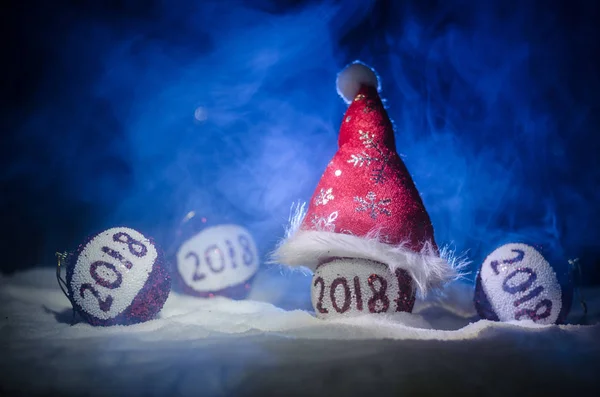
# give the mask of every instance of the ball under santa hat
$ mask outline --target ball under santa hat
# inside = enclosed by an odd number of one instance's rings
[[[457,277],[456,266],[444,250],[441,256],[435,241],[433,227],[420,195],[404,163],[396,151],[393,127],[379,96],[379,80],[373,69],[356,61],[340,72],[337,79],[337,91],[349,105],[341,124],[337,151],[325,170],[307,208],[302,207],[293,218],[286,238],[273,254],[277,262],[293,266],[307,266],[315,272],[312,287],[313,304],[318,317],[399,311],[412,311],[416,291],[424,295],[429,289],[438,287]]]

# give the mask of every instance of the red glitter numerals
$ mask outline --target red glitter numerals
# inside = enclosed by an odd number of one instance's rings
[[[205,248],[204,255],[204,259],[207,264],[209,269],[214,273],[218,273],[222,272],[225,268],[225,259],[222,251],[217,245],[213,244]],[[211,254],[213,253],[217,253],[220,261],[220,267],[213,267],[213,260]]]
[[[356,301],[356,309],[360,311],[364,310],[363,309],[363,302],[361,288],[360,284],[360,280],[358,276],[355,276],[353,280],[354,282],[354,286]]]
[[[330,285],[326,289],[326,283],[323,277],[316,277],[313,283],[313,287],[319,287],[318,295],[316,299],[315,309],[322,314],[330,313],[325,303],[330,304],[334,311],[341,314],[345,313],[354,305],[356,311],[363,311],[363,306],[366,304],[370,313],[378,313],[387,312],[390,308],[390,299],[388,296],[388,281],[384,276],[377,274],[372,274],[367,277],[366,284],[370,290],[365,297],[361,284],[360,276],[354,276],[350,283],[345,277],[338,277],[332,280]],[[396,272],[396,278],[399,290],[398,298],[393,300],[396,304],[395,311],[410,311],[412,307],[412,303],[410,297],[410,293],[405,292],[405,278],[404,274],[400,272]],[[323,302],[326,297],[329,298],[327,302]],[[325,293],[328,288],[328,294]]]
[[[523,250],[517,249],[512,249],[512,252],[516,253],[517,255],[516,257],[509,259],[502,260],[502,264],[512,264],[520,262],[523,260],[525,254]],[[496,275],[499,275],[499,269],[498,271],[499,262],[497,261],[493,261],[489,264]]]
[[[516,307],[527,301],[528,301],[540,295],[544,290],[543,286],[538,286],[525,295],[519,299],[513,302],[514,306]]]
[[[95,261],[90,266],[89,271],[92,278],[98,285],[108,289],[116,289],[122,284],[123,276],[112,263],[101,261]],[[134,255],[138,257],[142,257],[146,255],[148,250],[146,246],[125,232],[118,232],[113,235],[113,241],[127,244],[129,251]],[[113,302],[113,298],[109,295],[104,299],[101,298],[99,293],[91,283],[85,283],[80,286],[79,293],[83,299],[85,291],[89,290],[98,301],[100,309],[105,312],[109,311]],[[129,270],[134,265],[119,252],[107,246],[102,246],[101,251],[120,262]]]
[[[368,302],[369,311],[372,313],[377,313],[386,312],[389,308],[389,299],[386,294],[387,290],[387,281],[381,276],[376,274],[372,274],[368,279],[368,284],[372,292],[372,296]],[[375,283],[377,280],[379,283],[379,288],[375,289]],[[376,304],[381,301],[380,305]],[[379,305],[379,309],[377,308]]]
[[[122,275],[113,264],[103,261],[95,261],[90,266],[89,270],[92,277],[97,284],[108,289],[117,289],[122,283]],[[113,299],[109,294],[105,299],[101,299],[99,292],[89,283],[85,283],[80,286],[79,292],[81,297],[84,298],[84,291],[89,290],[98,301],[100,309],[105,312],[109,311],[112,305]],[[109,274],[109,273],[113,275],[112,280],[106,278]],[[98,270],[102,268],[106,269],[102,273]]]
[[[194,258],[195,263],[194,268],[194,273],[192,277],[194,281],[198,281],[203,279],[207,276],[205,274],[200,272],[199,270],[200,264],[200,260],[199,256],[195,253],[193,252],[189,252],[185,257],[185,259],[192,258]]]
[[[318,300],[316,306],[317,310],[321,313],[326,314],[324,313],[328,313],[328,310],[322,307],[324,294],[325,285],[324,281],[322,277],[317,277],[319,278],[316,278],[313,285],[316,287],[318,283],[319,285],[320,283],[321,287],[319,294]]]
[[[398,295],[395,300],[396,306],[396,311],[399,312],[406,311],[410,312],[414,304],[415,297],[414,292],[412,288],[412,280],[409,274],[403,269],[398,268],[395,270],[395,274],[398,287]]]
[[[122,275],[116,268],[113,264],[107,262],[101,261],[96,261],[91,264],[89,271],[92,277],[96,282],[99,285],[109,289],[116,289],[121,285],[122,281]],[[108,280],[102,276],[98,272],[98,268],[102,267],[110,271],[114,276],[114,281]],[[106,276],[106,270],[105,272],[104,276]]]
[[[225,242],[227,246],[228,250],[228,254],[230,259],[232,263],[232,268],[237,268],[237,264],[235,258],[235,250],[233,245],[231,241],[230,240],[226,240]]]
[[[540,285],[530,290],[537,279],[537,274],[532,268],[526,267],[520,267],[509,273],[504,279],[502,283],[502,290],[511,295],[515,295],[519,293],[527,293],[513,302],[513,306],[517,307],[539,296],[544,291],[544,287]],[[526,317],[534,321],[534,322],[548,317],[552,310],[552,302],[546,298],[536,304],[535,309],[524,308],[519,310],[514,313],[514,318],[517,320]],[[518,254],[516,257],[511,259],[503,260],[502,264],[512,264],[520,262],[524,259],[524,250],[514,249],[512,251]],[[495,274],[499,276],[498,261],[492,261],[490,265]],[[519,275],[527,275],[526,279],[518,283],[510,282]],[[541,308],[545,308],[543,312],[539,313]]]
[[[204,255],[204,259],[207,265],[208,269],[213,273],[218,273],[222,272],[225,268],[225,258],[223,252],[219,249],[217,245],[213,244],[205,248]],[[190,251],[185,255],[185,259],[193,258],[194,262],[194,272],[192,276],[192,281],[198,281],[202,280],[206,278],[206,274],[202,273],[200,269],[201,262],[200,257],[196,252]],[[220,264],[220,266],[216,268],[211,254],[216,253],[218,254],[218,261]]]
[[[544,299],[538,303],[534,309],[521,309],[515,313],[515,319],[518,320],[525,316],[535,322],[550,316],[552,308],[552,302],[548,299]],[[542,313],[538,313],[543,306],[545,309]]]
[[[100,309],[105,312],[109,311],[112,305],[113,299],[110,295],[103,300],[98,293],[90,283],[85,283],[81,285],[79,292],[83,299],[85,290],[90,290],[92,294],[98,301]]]
[[[506,292],[510,293],[511,295],[516,293],[525,291],[534,284],[537,278],[537,274],[530,268],[519,268],[510,273],[504,280],[502,284],[502,289]],[[509,281],[519,274],[527,274],[528,276],[527,280],[517,285],[510,285]]]
[[[350,308],[351,298],[350,288],[349,287],[346,279],[342,277],[337,277],[332,283],[330,289],[330,298],[333,306],[337,313],[344,313]],[[342,286],[343,290],[344,299],[343,303],[341,307],[338,305],[336,291],[338,286]]]
[[[131,269],[134,265],[128,260],[120,253],[117,251],[105,246],[101,247],[102,252],[103,252],[116,259],[122,263],[127,269]]]
[[[148,250],[144,244],[130,236],[130,235],[124,232],[118,232],[113,235],[113,241],[127,244],[130,253],[138,257],[142,257],[146,255]]]
[[[254,255],[251,249],[249,239],[245,235],[241,235],[238,237],[238,241],[240,245],[243,249],[243,258],[242,258],[245,265],[249,266],[253,263],[254,257]]]
[[[254,262],[255,257],[249,238],[242,234],[237,237],[238,246],[236,247],[230,239],[224,240],[225,250],[221,249],[219,244],[215,243],[209,245],[199,254],[193,251],[189,251],[184,257],[185,261],[191,258],[194,260],[194,272],[192,278],[193,281],[199,281],[204,279],[211,274],[215,274],[222,273],[229,265],[233,270],[241,266],[240,262],[247,266],[251,266]],[[200,267],[202,262],[201,257],[205,265],[205,273],[200,272]],[[236,252],[240,252],[240,258],[236,258]],[[200,252],[203,249],[199,248]]]

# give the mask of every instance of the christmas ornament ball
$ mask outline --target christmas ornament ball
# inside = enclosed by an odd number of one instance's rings
[[[187,294],[203,298],[217,296],[223,296],[233,299],[245,299],[250,291],[253,279],[259,268],[259,256],[256,244],[250,232],[242,226],[234,224],[219,224],[207,227],[189,238],[182,243],[176,253],[177,273],[177,288]]]
[[[556,271],[538,250],[529,245],[521,243],[510,243],[502,246],[493,251],[484,261],[477,276],[474,299],[475,307],[481,318],[496,321],[530,320],[539,324],[560,324],[564,322],[569,312],[572,300],[573,290],[572,280],[568,271]]]
[[[366,314],[402,312],[411,312],[414,306],[416,290],[413,281],[406,271],[402,269],[391,271],[388,266],[378,262],[364,259],[338,258],[318,266],[314,273],[311,286],[311,299],[317,317],[322,319],[343,316],[356,316]]]
[[[88,323],[99,326],[126,325],[142,322],[152,319],[162,308],[169,294],[171,287],[171,279],[168,265],[164,262],[162,252],[153,242],[138,231],[125,227],[115,227],[97,234],[90,238],[72,255],[67,263],[66,285],[69,296],[75,311]]]

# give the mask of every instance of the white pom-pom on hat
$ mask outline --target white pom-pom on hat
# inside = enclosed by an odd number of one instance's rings
[[[336,84],[338,94],[343,98],[346,103],[351,103],[360,90],[361,85],[365,85],[375,87],[379,93],[380,86],[378,77],[373,69],[359,61],[355,61],[347,66],[338,74]]]

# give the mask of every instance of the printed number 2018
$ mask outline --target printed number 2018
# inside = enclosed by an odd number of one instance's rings
[[[205,248],[203,253],[204,261],[211,273],[216,274],[221,273],[226,268],[226,259],[223,250],[216,244],[211,244]],[[254,262],[254,254],[251,248],[250,241],[246,235],[239,235],[237,240],[242,252],[242,260],[244,265],[249,266]],[[206,278],[206,274],[200,271],[201,259],[197,252],[191,251],[184,256],[186,260],[190,258],[194,259],[194,273],[192,277],[193,281],[199,281]],[[227,248],[227,255],[231,261],[231,267],[235,269],[239,266],[236,260],[236,251],[233,244],[230,240],[225,240],[225,244]],[[216,254],[217,257],[215,261],[214,254]]]
[[[544,287],[540,285],[530,290],[537,278],[537,274],[531,267],[519,267],[507,275],[504,279],[502,285],[502,289],[507,293],[511,295],[528,292],[520,298],[514,301],[513,305],[517,307],[528,301],[538,297],[544,291]],[[519,320],[523,317],[527,317],[535,322],[550,316],[552,309],[552,301],[548,299],[543,299],[537,303],[534,309],[524,308],[519,310],[514,313],[514,319]],[[501,260],[503,265],[511,265],[522,262],[526,254],[523,250],[517,249],[511,251],[517,255],[513,258]],[[510,282],[519,274],[523,274],[527,275],[527,280],[515,285]],[[500,275],[498,268],[500,264],[499,261],[491,261],[490,266],[496,275]],[[543,307],[544,309],[540,314],[540,311]]]
[[[89,271],[91,276],[97,284],[108,289],[115,289],[121,286],[122,280],[122,275],[112,263],[101,261],[95,261],[90,266]],[[118,232],[113,235],[113,241],[127,245],[130,253],[137,257],[144,257],[147,253],[147,247],[141,242],[135,239],[125,232]],[[79,293],[82,299],[84,296],[84,292],[88,289],[98,301],[100,309],[105,312],[109,311],[113,302],[112,296],[108,295],[105,299],[101,299],[99,292],[95,289],[93,285],[89,283],[85,283],[80,286]],[[133,264],[124,257],[117,251],[109,247],[103,246],[100,250],[122,263],[128,269],[132,268]],[[101,276],[98,271],[99,267],[104,267],[114,274],[115,281],[107,280]]]
[[[371,274],[367,280],[367,284],[370,290],[370,297],[366,302],[368,308],[370,313],[380,313],[388,311],[390,304],[390,300],[387,294],[388,284],[387,279],[377,274]],[[352,304],[352,299],[351,288],[346,278],[342,277],[338,277],[331,282],[329,289],[329,296],[332,307],[337,313],[344,313],[349,310]],[[325,296],[325,282],[322,277],[318,277],[314,280],[313,287],[320,286],[319,294],[317,299],[316,308],[319,312],[324,314],[329,313],[329,309],[323,306],[323,300]],[[359,276],[354,276],[353,281],[354,297],[356,310],[363,311],[364,300]],[[398,270],[396,274],[399,290],[399,297],[395,300],[397,304],[396,311],[402,311],[403,307],[401,303],[403,291],[401,287],[402,283],[401,274]],[[335,294],[339,290],[343,291],[343,300],[340,302]]]

